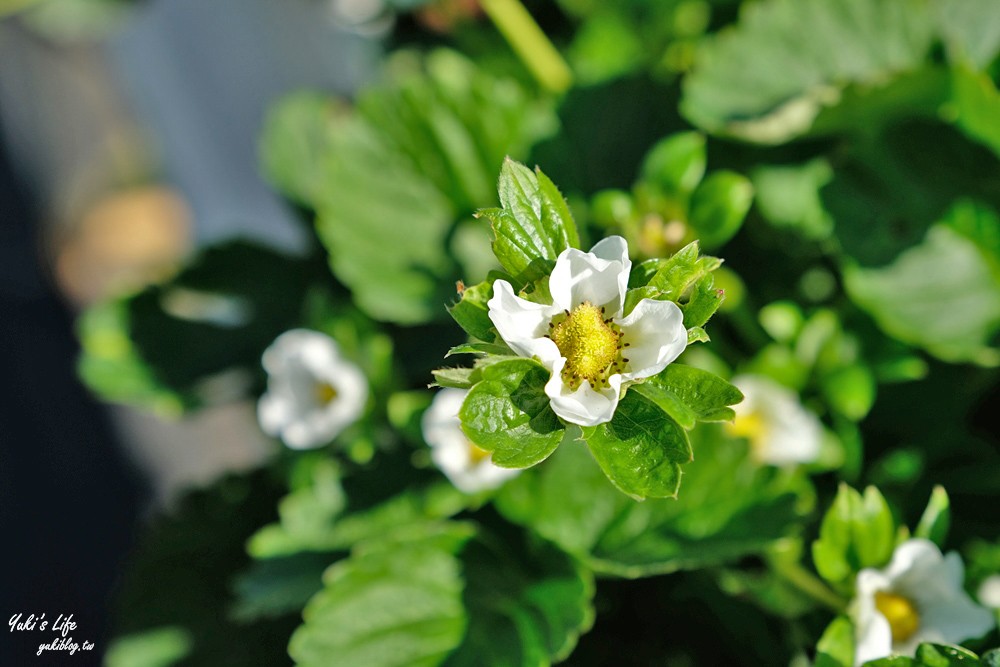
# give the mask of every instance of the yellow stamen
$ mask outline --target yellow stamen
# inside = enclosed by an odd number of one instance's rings
[[[323,405],[328,404],[337,398],[338,394],[337,391],[331,384],[324,382],[318,382],[314,388],[314,394],[318,402]]]
[[[491,453],[470,442],[469,443],[469,455],[470,463],[474,466],[479,464],[484,460],[489,458]]]
[[[761,412],[755,410],[742,414],[738,414],[732,423],[727,423],[726,426],[727,431],[734,436],[747,438],[754,443],[761,441],[766,437],[767,427],[767,423]]]
[[[917,608],[910,599],[897,594],[878,590],[875,595],[875,607],[889,622],[893,642],[903,642],[910,638],[920,628],[920,618]]]
[[[587,380],[595,387],[605,380],[604,372],[617,358],[620,348],[621,335],[605,317],[602,309],[588,302],[584,302],[578,306],[560,322],[552,327],[550,337],[556,344],[560,352],[567,359],[563,375],[578,386],[580,381]]]

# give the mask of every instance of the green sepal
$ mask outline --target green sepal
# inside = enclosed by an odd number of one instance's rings
[[[470,336],[476,339],[488,342],[494,340],[494,325],[489,316],[488,302],[492,296],[493,290],[493,281],[487,280],[470,287],[460,288],[460,296],[459,301],[451,305],[448,309],[449,314]]]
[[[884,566],[891,558],[896,542],[895,524],[890,510],[882,494],[874,486],[869,486],[862,495],[845,484],[841,484],[833,503],[822,521],[819,539],[813,543],[813,558],[817,571],[822,577],[842,590],[849,588],[855,575],[863,568]]]
[[[695,284],[688,301],[681,306],[684,317],[684,327],[689,328],[701,327],[711,318],[721,305],[725,298],[724,290],[714,288],[714,276],[710,273],[701,277]]]
[[[854,627],[849,617],[845,616],[837,616],[826,628],[817,645],[817,654],[814,667],[852,667],[854,663],[855,648]]]
[[[722,262],[719,258],[707,256],[700,256],[700,247],[698,242],[694,241],[683,248],[666,260],[661,260],[658,269],[647,284],[656,288],[662,293],[663,298],[678,302],[696,282],[720,266]]]
[[[943,548],[950,525],[950,501],[947,493],[942,486],[936,485],[933,490],[924,512],[914,532],[914,537],[929,539],[935,543],[939,548]]]

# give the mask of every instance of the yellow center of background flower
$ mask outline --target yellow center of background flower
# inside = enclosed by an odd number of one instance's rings
[[[470,442],[468,443],[469,449],[469,454],[470,464],[474,466],[478,465],[484,460],[490,457],[491,453],[488,451]]]
[[[886,618],[890,625],[893,642],[903,642],[910,638],[918,629],[920,625],[920,616],[913,602],[907,598],[890,592],[880,591],[875,593],[875,605],[877,610]]]
[[[766,440],[768,425],[766,420],[760,411],[754,410],[749,412],[737,415],[733,422],[724,424],[726,429],[731,435],[738,437],[747,438],[750,442],[752,447],[760,447],[762,442]]]
[[[616,359],[619,348],[620,335],[613,330],[605,320],[602,309],[586,301],[575,308],[564,320],[553,326],[550,337],[556,344],[560,352],[567,360],[564,372],[571,376],[596,382],[603,371]]]
[[[314,392],[316,399],[321,405],[327,405],[338,397],[338,392],[330,383],[320,382],[315,385]]]

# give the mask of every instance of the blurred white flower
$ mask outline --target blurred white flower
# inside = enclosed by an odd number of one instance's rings
[[[296,329],[281,334],[263,353],[262,363],[268,374],[268,389],[258,402],[258,419],[264,431],[279,438],[291,448],[302,449],[318,447],[328,443],[362,414],[368,398],[368,382],[357,366],[341,357],[337,343],[327,335],[316,331]]]
[[[570,247],[559,254],[549,280],[552,305],[539,304],[517,297],[508,281],[498,280],[494,283],[494,294],[488,303],[490,317],[504,341],[521,356],[537,358],[552,374],[544,389],[555,413],[565,421],[584,426],[592,426],[612,420],[624,384],[659,373],[683,351],[687,344],[687,334],[679,307],[674,302],[642,299],[628,316],[622,316],[631,264],[626,242],[621,236],[611,236],[597,243],[589,253]]]
[[[461,429],[458,412],[468,392],[460,389],[447,388],[439,390],[422,418],[422,428],[425,441],[430,445],[432,459],[436,465],[458,489],[466,493],[473,493],[498,487],[506,480],[518,474],[521,470],[500,468],[492,463],[489,453],[470,442]]]
[[[982,581],[977,591],[977,596],[980,603],[990,608],[1000,609],[1000,574],[994,574]]]
[[[964,567],[960,556],[953,551],[944,557],[935,544],[925,539],[910,539],[897,547],[888,566],[883,569],[866,568],[857,575],[856,595],[852,611],[856,627],[856,665],[891,655],[913,655],[918,644],[922,642],[956,643],[983,635],[994,626],[995,620],[991,612],[976,604],[963,590]]]
[[[749,439],[751,446],[751,454],[758,462],[773,465],[786,465],[798,463],[811,463],[819,457],[822,438],[822,427],[817,417],[802,406],[796,393],[766,377],[757,375],[739,375],[731,381],[744,395],[744,400],[733,407],[737,417],[726,428],[731,434]]]

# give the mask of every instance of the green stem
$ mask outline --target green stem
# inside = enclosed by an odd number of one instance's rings
[[[481,5],[490,18],[516,54],[540,84],[551,92],[562,93],[572,85],[573,76],[565,61],[519,0],[481,0]]]
[[[775,572],[789,583],[808,596],[839,614],[845,612],[847,605],[847,601],[831,589],[817,577],[796,562],[790,562],[780,563],[772,561],[771,565]]]

